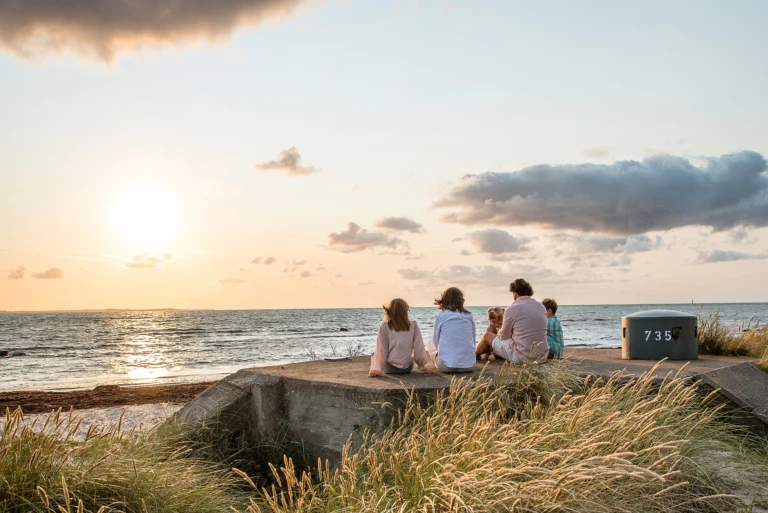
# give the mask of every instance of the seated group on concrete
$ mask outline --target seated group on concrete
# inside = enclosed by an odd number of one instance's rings
[[[455,287],[447,288],[435,302],[439,310],[435,320],[433,335],[428,342],[429,355],[425,347],[423,337],[416,321],[409,319],[409,305],[402,299],[394,299],[384,306],[384,320],[379,329],[375,351],[371,358],[369,377],[376,377],[385,374],[402,374],[411,372],[415,363],[422,372],[430,373],[435,371],[427,366],[431,356],[433,364],[440,372],[449,373],[472,372],[477,359],[500,358],[514,364],[541,363],[550,358],[561,358],[563,351],[563,338],[561,326],[556,316],[558,306],[554,299],[545,299],[541,302],[532,298],[533,289],[525,279],[516,279],[509,285],[514,302],[505,310],[497,306],[488,310],[489,327],[477,343],[476,325],[472,314],[464,308],[464,296],[461,290]]]

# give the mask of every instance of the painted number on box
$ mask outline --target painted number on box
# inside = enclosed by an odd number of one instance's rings
[[[661,340],[672,341],[672,335],[670,330],[663,331],[657,330],[656,331],[650,330],[645,330],[646,337],[646,341],[654,340],[655,341],[663,341]]]

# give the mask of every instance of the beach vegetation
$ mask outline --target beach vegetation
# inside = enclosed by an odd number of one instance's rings
[[[698,336],[699,352],[703,354],[730,356],[746,356],[758,359],[757,366],[768,372],[768,325],[761,323],[760,319],[754,317],[745,322],[739,323],[734,319],[730,322],[722,320],[719,311],[705,316],[699,314],[698,325]]]
[[[21,427],[21,412],[11,413],[0,443],[0,511],[101,512],[156,512],[160,511],[266,513],[395,512],[459,512],[554,511],[595,513],[619,511],[746,511],[745,500],[758,507],[768,497],[759,477],[768,475],[768,445],[728,422],[713,393],[707,394],[682,375],[670,375],[660,383],[649,374],[633,381],[618,373],[606,381],[578,377],[567,360],[508,368],[499,377],[455,378],[449,389],[427,398],[411,395],[396,411],[390,425],[347,444],[337,463],[317,460],[308,467],[305,453],[291,454],[290,445],[277,443],[267,448],[249,447],[247,440],[224,446],[214,439],[188,440],[172,424],[146,434],[95,430],[79,441],[72,436],[77,420],[59,414],[51,416],[41,430]],[[387,403],[378,408],[396,408]]]

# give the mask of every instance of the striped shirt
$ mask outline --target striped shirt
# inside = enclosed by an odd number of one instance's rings
[[[564,339],[561,325],[556,315],[553,315],[547,319],[547,332],[546,336],[550,354],[556,358],[562,358],[564,349]]]

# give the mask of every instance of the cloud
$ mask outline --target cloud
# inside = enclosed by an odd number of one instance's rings
[[[295,272],[298,268],[307,264],[307,261],[304,259],[301,260],[295,259],[287,263],[283,269],[283,272]]]
[[[131,261],[126,263],[124,267],[137,269],[142,268],[155,268],[159,265],[162,265],[171,261],[173,257],[172,252],[167,252],[160,256],[154,255],[148,252],[144,252],[134,256]]]
[[[236,278],[223,278],[218,280],[219,283],[223,285],[234,284],[241,284],[246,283],[249,281],[248,280]]]
[[[731,239],[734,243],[742,243],[746,242],[749,236],[749,231],[742,229],[735,229],[731,230],[729,234]]]
[[[712,251],[703,251],[699,252],[696,263],[702,264],[709,263],[715,263],[746,260],[759,260],[768,259],[768,254],[751,254],[729,250],[714,250]]]
[[[64,278],[62,269],[54,267],[55,268],[50,268],[43,272],[33,273],[31,277],[38,279],[60,279]]]
[[[660,236],[652,237],[645,235],[640,235],[625,237],[616,237],[600,235],[577,234],[564,232],[548,236],[554,243],[554,254],[559,255],[565,253],[571,255],[564,259],[574,267],[585,267],[592,268],[625,266],[632,263],[631,254],[650,251],[659,247],[664,243]]]
[[[24,278],[27,271],[24,267],[20,266],[14,270],[9,273],[8,276],[9,279],[22,279]]]
[[[466,238],[472,243],[476,250],[487,255],[492,255],[498,257],[502,257],[506,255],[528,251],[527,244],[533,239],[522,236],[514,236],[503,230],[499,229],[487,229],[469,233]]]
[[[370,232],[362,228],[354,222],[349,222],[346,230],[342,232],[329,234],[329,249],[345,253],[349,253],[358,252],[379,247],[386,248],[395,249],[400,246],[408,247],[407,242],[380,232]]]
[[[233,32],[242,27],[257,25],[267,20],[284,18],[291,14],[304,1],[298,0],[221,0],[214,2],[186,0],[72,0],[64,2],[59,0],[0,0],[0,45],[22,58],[37,58],[53,53],[69,52],[94,57],[106,62],[111,61],[117,53],[167,45],[177,45],[199,41],[215,42],[227,39]]]
[[[646,235],[640,235],[625,237],[615,237],[600,235],[577,234],[567,233],[556,233],[549,236],[554,242],[556,246],[560,248],[566,246],[574,252],[583,253],[587,252],[602,253],[617,253],[630,254],[640,252],[646,252],[659,247],[663,244],[663,239],[659,236],[652,238]]]
[[[291,147],[280,152],[277,157],[273,160],[257,164],[254,166],[256,170],[261,172],[282,171],[289,175],[296,176],[301,176],[320,172],[321,170],[317,168],[304,166],[302,164],[301,157],[296,147]]]
[[[768,178],[766,159],[757,152],[744,151],[706,160],[705,165],[698,167],[682,157],[659,155],[641,161],[623,161],[608,165],[586,164],[552,166],[539,165],[512,172],[491,172],[463,177],[460,183],[436,202],[435,206],[452,210],[441,217],[442,221],[467,225],[486,224],[508,226],[534,225],[550,229],[570,229],[582,232],[598,232],[626,236],[693,225],[708,226],[717,231],[740,226],[768,227]]]
[[[420,260],[424,258],[424,254],[420,254],[418,255],[409,255],[405,257],[405,260],[413,261],[416,260]]]
[[[315,270],[321,272],[319,271],[323,271],[326,269],[324,265],[325,264],[320,263],[315,266]]]
[[[381,228],[396,231],[407,231],[413,233],[422,233],[425,231],[423,225],[416,222],[413,219],[405,217],[387,217],[376,221],[375,226]]]
[[[299,276],[302,278],[307,278],[313,276],[313,274],[311,271],[305,270],[306,271],[302,271]]]
[[[572,256],[564,259],[569,262],[575,267],[599,268],[616,267],[626,266],[632,263],[632,258],[625,254],[616,256],[601,254],[592,254],[594,255]]]
[[[463,248],[460,252],[460,255],[463,256],[470,256],[474,255],[474,253],[468,250],[464,249]]]
[[[368,286],[376,284],[376,282],[374,281],[366,281],[362,282],[358,282],[357,285],[360,286]]]
[[[591,158],[602,158],[606,157],[610,155],[612,151],[612,149],[608,147],[595,147],[593,148],[589,148],[583,151],[585,156]]]
[[[270,265],[276,262],[276,258],[269,256],[271,257],[257,257],[253,259],[250,263],[253,264],[257,264]]]
[[[249,270],[246,268],[239,268],[238,271],[241,272],[246,272]]]
[[[339,274],[341,273],[334,275],[334,278],[342,278],[343,276],[343,274]]]

